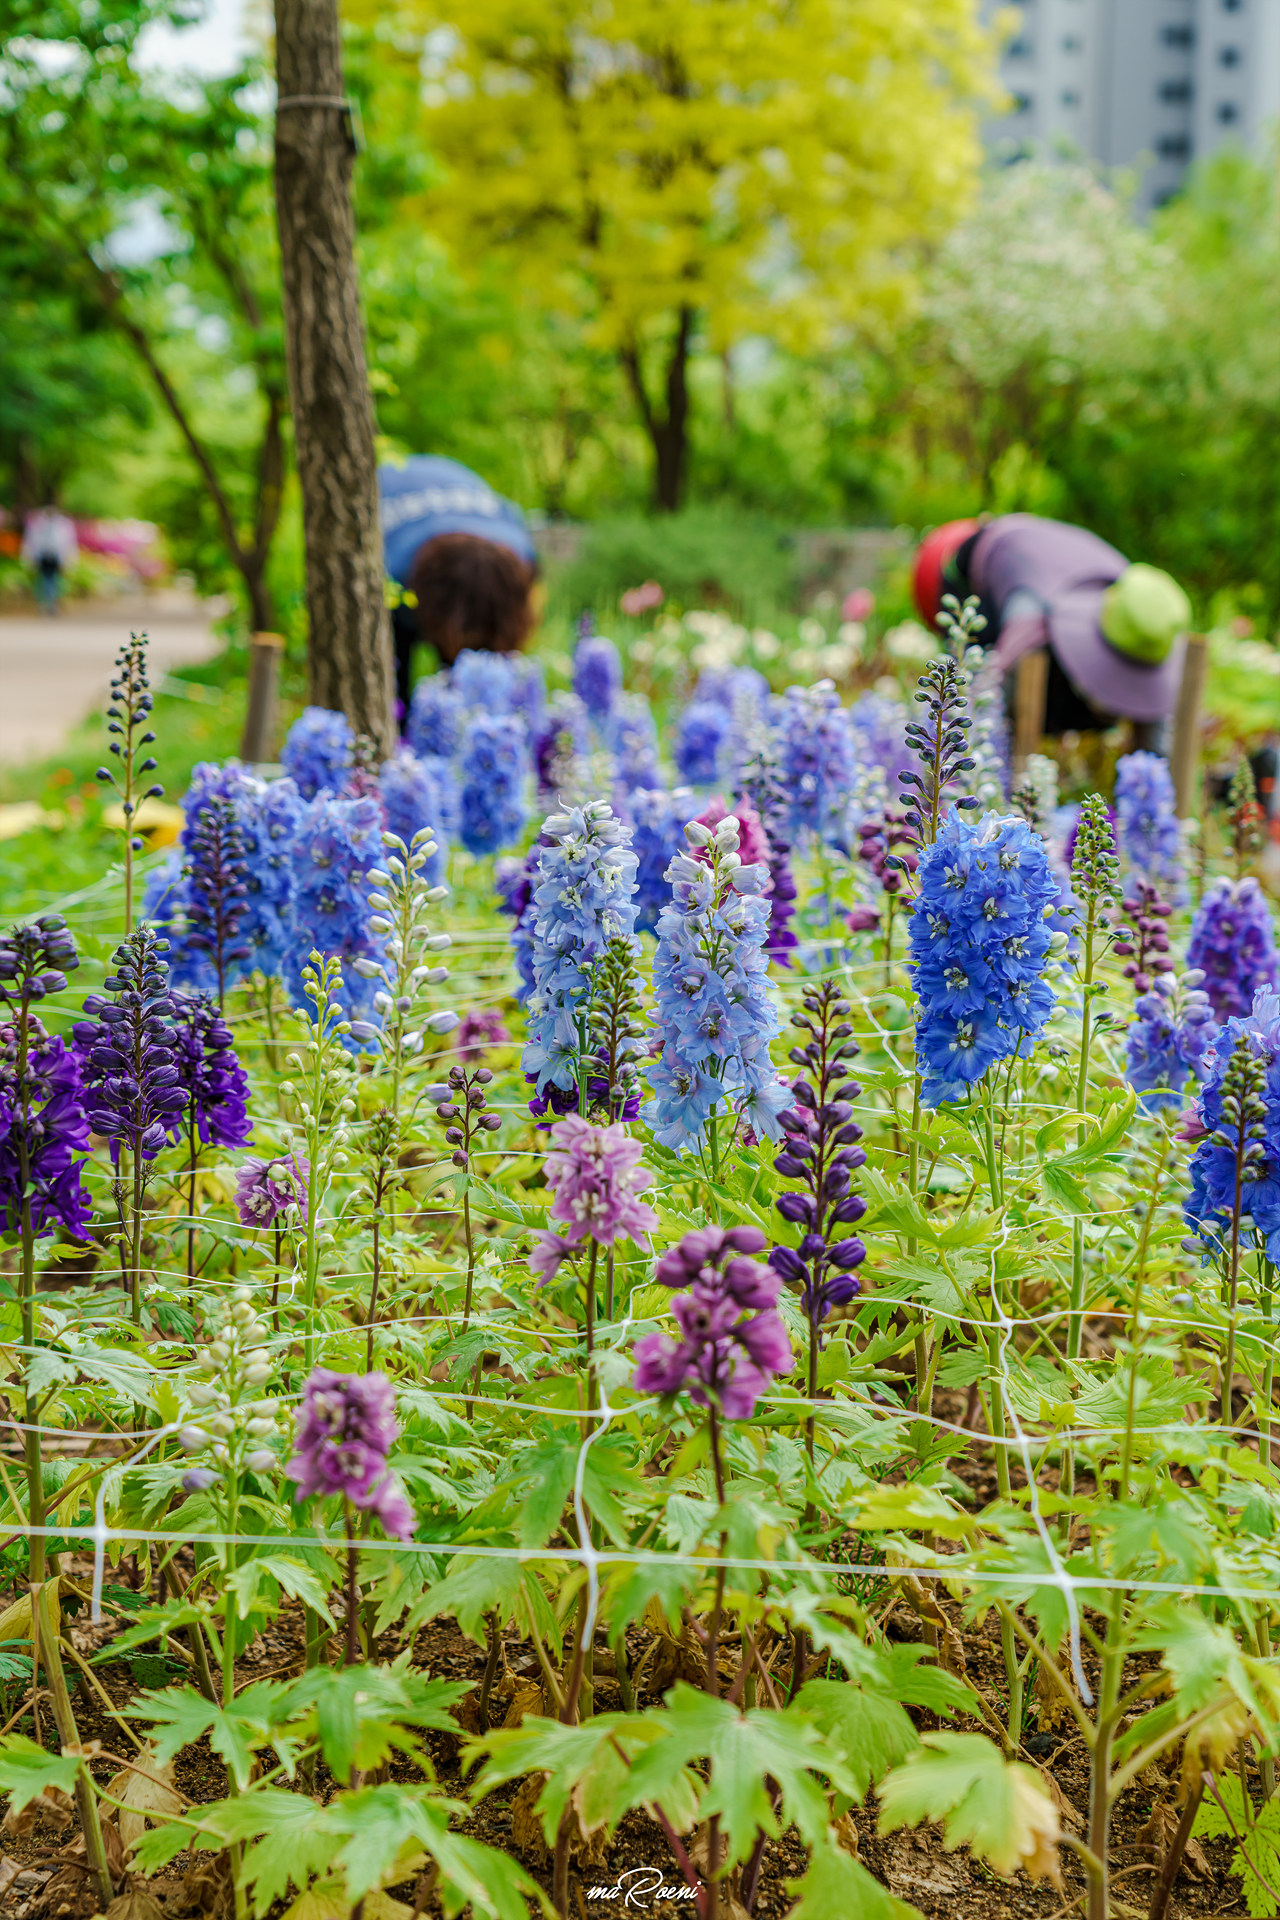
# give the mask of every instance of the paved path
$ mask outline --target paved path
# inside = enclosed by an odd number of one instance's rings
[[[22,614],[0,617],[0,763],[15,764],[53,754],[71,729],[105,701],[116,653],[132,629],[149,633],[152,685],[157,687],[166,672],[207,659],[219,649],[211,625],[223,608],[201,604],[185,594],[161,592],[143,599],[104,603],[75,603],[54,619]]]

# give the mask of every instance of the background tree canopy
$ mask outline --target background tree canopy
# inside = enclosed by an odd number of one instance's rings
[[[739,8],[648,0],[602,22],[576,5],[481,0],[452,28],[423,0],[385,6],[351,0],[345,57],[365,136],[357,177],[361,261],[379,425],[393,447],[455,454],[532,509],[629,527],[653,499],[689,501],[691,539],[715,540],[729,510],[762,525],[926,524],[961,513],[1022,507],[1082,520],[1131,554],[1169,566],[1204,603],[1227,589],[1247,611],[1279,615],[1280,237],[1274,170],[1230,153],[1205,166],[1149,226],[1135,221],[1121,192],[1082,168],[1025,163],[980,174],[976,124],[995,66],[969,0],[817,0],[754,11],[751,44],[737,43]],[[156,8],[10,0],[0,99],[0,268],[8,296],[0,326],[0,501],[23,508],[52,493],[81,513],[140,513],[165,524],[176,560],[209,586],[235,586],[254,625],[285,621],[300,580],[271,210],[269,69],[256,61],[227,81],[162,81],[136,72],[136,34]]]

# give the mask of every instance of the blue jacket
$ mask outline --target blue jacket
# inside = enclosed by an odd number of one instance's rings
[[[489,487],[480,477],[454,460],[437,456],[413,456],[398,464],[386,464],[379,469],[380,512],[386,572],[401,585],[407,584],[415,556],[423,544],[439,534],[456,533],[473,535],[507,547],[529,563],[536,564],[536,548],[521,510]]]

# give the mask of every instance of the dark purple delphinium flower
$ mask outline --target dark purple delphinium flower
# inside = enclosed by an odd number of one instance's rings
[[[251,948],[242,935],[247,915],[248,869],[244,834],[238,819],[236,804],[229,794],[214,792],[207,797],[184,829],[185,867],[185,945],[206,956],[213,972],[219,1007],[223,1004],[230,971],[237,963],[250,959]]]
[[[60,1226],[79,1239],[88,1235],[90,1203],[81,1183],[83,1156],[89,1149],[89,1129],[84,1111],[78,1061],[59,1038],[49,1035],[31,1008],[67,986],[66,974],[79,964],[74,940],[60,914],[12,928],[0,943],[0,1003],[11,1015],[0,1027],[0,1230],[23,1234],[24,1195],[28,1201],[28,1228],[38,1237]]]
[[[531,748],[540,799],[555,799],[562,789],[570,789],[574,783],[575,765],[590,752],[589,720],[586,708],[576,694],[560,690],[551,697],[543,721],[532,735]]]
[[[765,950],[771,962],[789,968],[798,942],[789,925],[794,917],[797,892],[792,868],[789,822],[790,806],[771,736],[761,730],[742,764],[737,783],[739,795],[754,808],[768,842],[770,920]]]
[[[294,1454],[285,1470],[298,1484],[299,1499],[339,1496],[358,1509],[374,1514],[389,1537],[412,1539],[415,1514],[399,1480],[390,1471],[387,1456],[398,1434],[393,1383],[383,1374],[342,1375],[317,1367],[305,1383],[298,1421]]]
[[[516,996],[522,1006],[526,1003],[535,983],[534,946],[532,927],[532,894],[541,843],[539,838],[523,860],[513,856],[502,857],[495,862],[494,876],[500,911],[513,920],[511,939],[512,953],[520,983]]]
[[[689,1290],[677,1294],[672,1309],[683,1337],[678,1341],[663,1333],[648,1334],[637,1343],[633,1384],[640,1393],[668,1396],[687,1391],[694,1402],[732,1420],[750,1419],[774,1375],[790,1371],[793,1358],[786,1330],[775,1308],[782,1281],[770,1268],[749,1257],[765,1249],[765,1235],[750,1225],[725,1230],[714,1226],[691,1231],[657,1262],[655,1277],[663,1286]]]
[[[88,1117],[93,1130],[109,1140],[113,1163],[118,1165],[122,1147],[146,1163],[153,1160],[177,1125],[188,1098],[180,1082],[167,966],[161,955],[168,947],[145,924],[117,949],[113,957],[114,973],[103,982],[107,995],[88,995],[83,1006],[89,1019],[76,1024],[73,1032],[80,1059]]]
[[[1250,1011],[1258,988],[1278,985],[1278,962],[1271,911],[1256,878],[1217,878],[1209,884],[1194,917],[1187,950],[1187,966],[1203,971],[1205,990],[1218,1020],[1242,1017]]]
[[[854,1122],[851,1102],[861,1089],[849,1076],[847,1064],[859,1051],[849,1019],[850,1005],[831,981],[806,989],[801,1010],[792,1015],[792,1024],[809,1037],[789,1055],[802,1071],[791,1087],[794,1105],[780,1116],[787,1138],[774,1166],[782,1178],[798,1182],[806,1191],[784,1193],[775,1204],[784,1219],[802,1229],[799,1247],[775,1245],[769,1255],[770,1264],[783,1280],[799,1287],[810,1327],[808,1398],[815,1399],[822,1324],[833,1308],[845,1305],[861,1291],[856,1271],[866,1257],[862,1240],[843,1231],[863,1216],[866,1203],[851,1190],[851,1174],[865,1162],[861,1128]]]
[[[289,1223],[289,1216],[305,1216],[308,1207],[309,1159],[297,1152],[271,1160],[249,1159],[239,1170],[237,1176],[236,1207],[241,1222],[248,1226],[277,1227]]]
[[[471,1009],[463,1015],[454,1033],[454,1048],[462,1059],[481,1060],[488,1048],[511,1044],[511,1036],[499,1009]]]
[[[1133,881],[1121,904],[1129,923],[1119,929],[1121,937],[1113,942],[1113,952],[1125,959],[1124,976],[1133,982],[1135,992],[1140,995],[1149,992],[1155,975],[1166,971],[1170,945],[1166,924],[1173,911],[1173,902],[1162,895],[1154,883],[1144,879]]]
[[[215,1001],[210,996],[174,991],[170,995],[173,1011],[173,1050],[178,1069],[178,1083],[186,1096],[185,1124],[192,1142],[233,1149],[247,1144],[253,1127],[247,1116],[248,1078],[236,1054],[233,1037]]]
[[[611,1114],[607,1055],[603,1049],[598,1049],[587,1058],[599,1061],[601,1069],[599,1073],[589,1071],[586,1082],[588,1114],[598,1113],[628,1124],[638,1119],[642,1095],[636,1090],[629,1091],[620,1110]],[[580,1111],[581,1089],[565,1089],[549,1084],[541,1095],[532,1091],[529,1103],[530,1114],[542,1124],[550,1114],[554,1119]],[[537,1085],[534,1076],[526,1075],[531,1088]]]

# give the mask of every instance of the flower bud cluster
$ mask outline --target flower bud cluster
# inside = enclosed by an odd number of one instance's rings
[[[447,1082],[435,1084],[427,1089],[428,1098],[435,1104],[436,1117],[445,1127],[445,1141],[450,1146],[452,1163],[464,1171],[468,1168],[478,1135],[496,1133],[502,1125],[501,1115],[487,1111],[487,1097],[484,1090],[493,1080],[492,1071],[482,1065],[468,1072],[459,1063],[450,1068]]]
[[[182,1482],[189,1493],[204,1491],[226,1477],[246,1471],[260,1475],[275,1471],[279,1461],[265,1442],[277,1432],[277,1401],[261,1395],[272,1374],[272,1358],[265,1344],[268,1330],[256,1312],[251,1289],[237,1288],[221,1325],[196,1364],[202,1376],[187,1391],[196,1416],[179,1431],[180,1445],[190,1454],[205,1454],[210,1464],[192,1468]]]
[[[0,1002],[22,1010],[51,995],[66,990],[68,973],[78,967],[79,961],[74,939],[63,916],[53,914],[40,917],[35,922],[13,926],[0,940]]]
[[[376,983],[371,1004],[373,1018],[352,1021],[351,1032],[355,1039],[380,1050],[393,1068],[403,1067],[424,1051],[428,1036],[449,1033],[459,1022],[456,1014],[448,1010],[428,1010],[424,998],[448,978],[448,970],[436,959],[452,945],[449,933],[429,927],[429,912],[448,896],[448,887],[430,882],[430,869],[438,850],[430,828],[420,830],[409,845],[392,833],[382,835],[386,856],[382,866],[369,869],[370,903],[375,913],[369,925],[384,943],[384,959],[364,958],[355,964],[363,979]]]
[[[1154,882],[1139,878],[1121,903],[1130,923],[1119,929],[1120,937],[1114,941],[1114,952],[1125,959],[1124,976],[1133,982],[1136,993],[1144,994],[1150,991],[1155,974],[1166,970],[1165,962],[1171,948],[1166,923],[1173,911],[1173,902],[1161,894]]]

